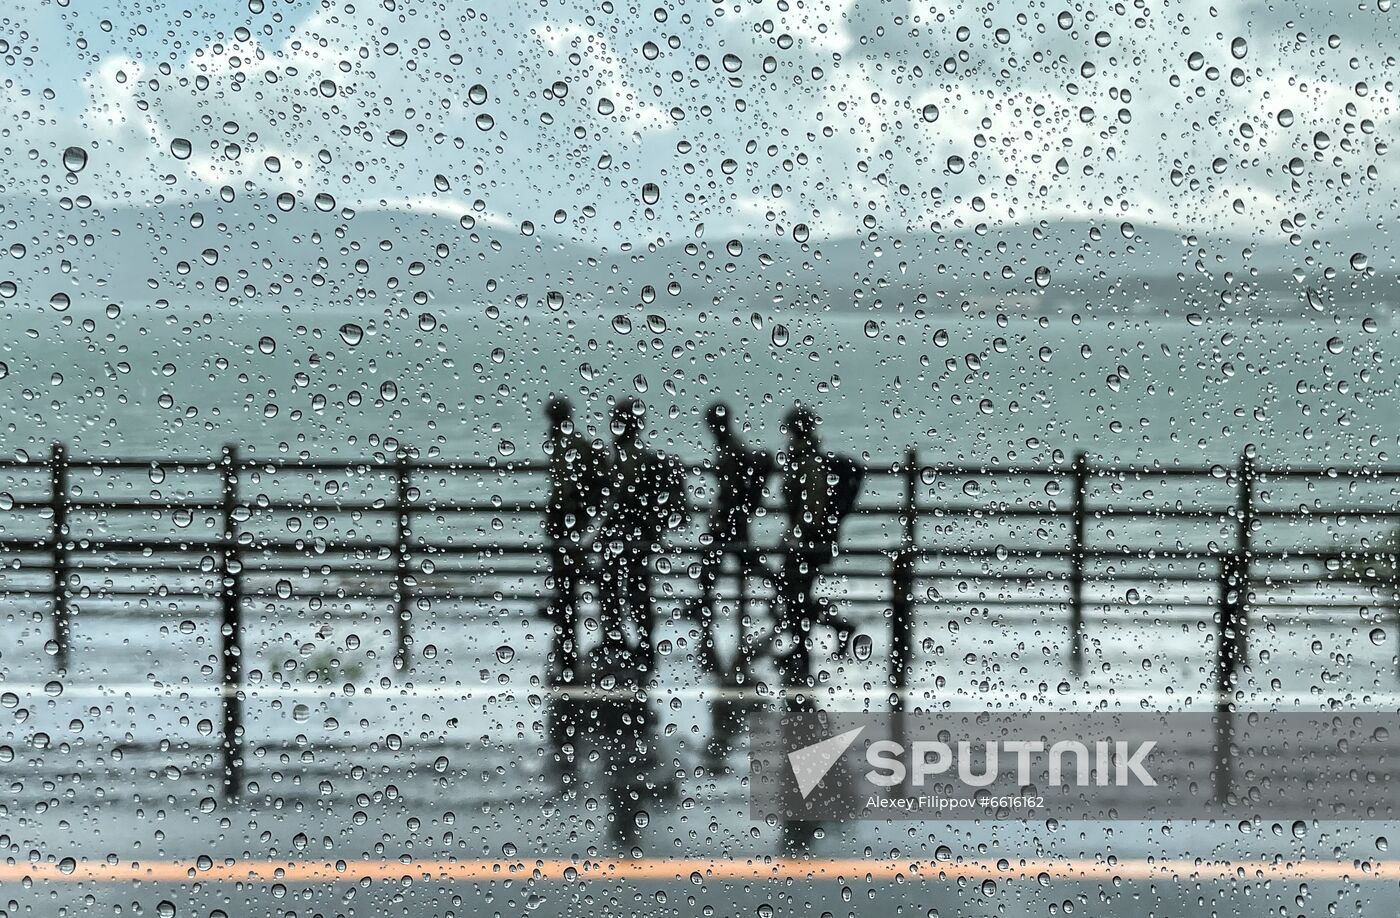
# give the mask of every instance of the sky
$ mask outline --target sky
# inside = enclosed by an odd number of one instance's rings
[[[4,19],[0,198],[27,207],[64,206],[65,197],[96,208],[257,197],[290,208],[415,210],[507,231],[551,235],[589,246],[710,237],[814,239],[880,237],[1057,220],[1126,221],[1189,232],[1224,231],[1262,246],[1304,245],[1343,226],[1388,234],[1396,211],[1394,50],[1400,42],[1390,2],[1284,4],[1175,2],[962,4],[865,0],[702,2],[357,2],[217,4],[19,2]]]
[[[1288,4],[1179,2],[946,4],[861,0],[517,0],[507,3],[258,0],[206,5],[19,1],[0,17],[0,377],[26,443],[68,438],[95,452],[175,449],[149,419],[166,418],[210,442],[275,436],[277,452],[388,432],[460,454],[538,431],[537,406],[561,390],[600,416],[621,391],[694,415],[715,398],[743,399],[759,418],[799,398],[830,406],[893,455],[918,434],[953,452],[1064,449],[1071,440],[1138,458],[1174,452],[1172,437],[1234,457],[1245,443],[1284,442],[1328,456],[1343,442],[1363,460],[1392,443],[1396,190],[1396,21],[1388,2]],[[431,429],[439,412],[470,432]]]

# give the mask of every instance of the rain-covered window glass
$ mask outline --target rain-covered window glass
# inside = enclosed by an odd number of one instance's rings
[[[1389,1],[936,3],[926,0],[610,0],[144,3],[20,0],[0,34],[0,915],[325,916],[1372,915],[1394,901],[1400,812],[1400,472],[1396,345],[1400,23]]]

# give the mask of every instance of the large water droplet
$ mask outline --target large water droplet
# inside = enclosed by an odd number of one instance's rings
[[[70,146],[64,150],[62,158],[64,167],[70,172],[75,173],[82,171],[86,166],[88,162],[88,155],[86,151],[79,147],[75,146]]]

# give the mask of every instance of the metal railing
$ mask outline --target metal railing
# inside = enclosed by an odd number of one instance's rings
[[[120,460],[78,459],[56,444],[47,459],[0,461],[0,593],[45,599],[51,608],[52,651],[58,670],[69,668],[75,599],[118,595],[124,587],[110,582],[113,569],[159,577],[194,570],[205,579],[180,588],[219,607],[225,788],[233,795],[242,784],[244,607],[259,591],[252,580],[316,563],[318,571],[363,575],[354,597],[388,602],[392,613],[394,666],[411,666],[415,600],[440,596],[481,602],[541,600],[549,553],[538,530],[547,484],[542,464],[418,459],[405,452],[363,461],[319,462],[243,458],[232,445],[211,458]],[[1386,540],[1400,519],[1400,469],[1261,467],[1247,454],[1234,466],[1096,466],[1082,453],[1066,463],[1036,466],[923,464],[911,449],[900,464],[868,470],[869,486],[847,527],[839,577],[878,585],[844,601],[873,607],[888,626],[888,677],[894,698],[902,698],[916,671],[919,609],[930,594],[920,584],[967,575],[1021,583],[1061,584],[1070,634],[1065,665],[1077,672],[1083,667],[1091,586],[1140,568],[1142,579],[1212,586],[1216,649],[1213,679],[1223,710],[1244,657],[1255,590],[1352,576],[1380,583],[1393,595],[1394,549]],[[447,562],[519,575],[537,586],[517,592],[460,589],[429,572]],[[279,514],[311,515],[321,535],[287,537]],[[1268,528],[1307,527],[1331,522],[1320,538],[1285,539]],[[741,622],[757,598],[742,571],[735,585]],[[781,555],[781,550],[760,543],[735,549],[752,563]],[[698,556],[699,539],[674,538],[676,555]],[[16,579],[47,570],[53,574],[47,584]],[[453,523],[484,516],[491,525]],[[92,571],[108,579],[93,591]],[[157,589],[136,584],[131,596]],[[976,535],[995,529],[991,543]]]

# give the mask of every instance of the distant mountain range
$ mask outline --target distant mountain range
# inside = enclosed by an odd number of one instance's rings
[[[244,201],[85,210],[25,202],[0,202],[1,241],[11,255],[0,269],[0,281],[16,285],[9,304],[44,305],[64,293],[74,308],[137,303],[274,308],[397,302],[495,304],[499,307],[597,309],[652,303],[656,309],[718,309],[728,312],[834,309],[974,310],[995,308],[1142,312],[1234,309],[1287,312],[1396,301],[1394,254],[1376,249],[1374,235],[1349,231],[1295,245],[1282,238],[1251,243],[1218,234],[1187,235],[1160,227],[1077,221],[948,228],[918,233],[824,240],[705,238],[593,249],[542,229],[535,234],[422,211],[320,211],[303,201],[284,214],[272,198]]]

